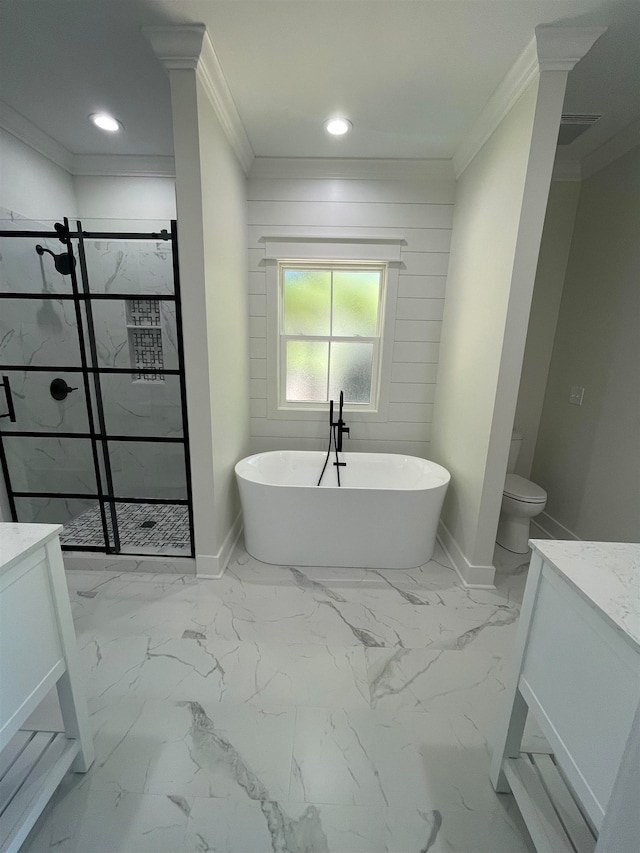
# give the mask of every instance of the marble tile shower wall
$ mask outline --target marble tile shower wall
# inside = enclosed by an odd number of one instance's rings
[[[74,303],[62,300],[3,300],[0,315],[0,363],[39,366],[80,366],[81,361]],[[14,489],[28,491],[95,492],[96,485],[89,440],[71,439],[4,438]],[[161,382],[135,382],[130,375],[107,374],[100,378],[107,432],[120,435],[152,435],[180,437],[182,428],[179,379],[169,375]],[[173,293],[171,245],[161,242],[139,244],[116,241],[90,241],[85,244],[91,289],[94,293],[133,293],[147,295]],[[16,429],[33,431],[86,432],[89,428],[83,383],[79,374],[59,372],[14,372],[10,376],[17,417]],[[133,445],[113,442],[110,455],[116,492],[126,496],[147,497],[185,497],[182,446],[137,443]],[[34,249],[37,242],[57,253],[62,245],[54,240],[3,237],[0,249],[0,291],[27,293],[71,293],[70,279],[57,274],[50,255],[39,256]],[[125,300],[93,302],[93,313],[99,366],[107,367],[131,367]],[[178,368],[175,308],[172,303],[161,303],[161,320],[164,363],[167,368]],[[57,521],[87,508],[87,504],[72,501],[58,502],[53,506],[45,500],[21,499],[31,505],[34,521],[46,521],[52,511]],[[59,375],[77,389],[63,401],[55,401],[48,391],[52,379]]]
[[[277,449],[323,449],[325,444],[325,417],[313,421],[296,419],[295,412],[287,419],[269,419],[267,397],[276,391],[267,387],[267,348],[275,344],[267,339],[266,298],[265,236],[402,238],[401,260],[394,340],[383,341],[383,346],[394,348],[388,422],[357,423],[348,446],[354,451],[401,452],[427,457],[438,364],[440,331],[444,302],[455,188],[453,180],[424,181],[251,179],[248,183],[249,215],[249,293],[251,376],[251,431],[253,452]]]

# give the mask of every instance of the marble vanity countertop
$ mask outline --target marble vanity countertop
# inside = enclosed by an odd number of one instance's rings
[[[530,540],[531,548],[557,570],[591,604],[596,606],[613,626],[627,638],[636,648],[640,650],[640,544],[623,543],[550,540],[535,540]]]
[[[4,523],[0,523],[0,572],[6,571],[20,559],[36,550],[59,533],[62,529],[62,525],[50,524]]]

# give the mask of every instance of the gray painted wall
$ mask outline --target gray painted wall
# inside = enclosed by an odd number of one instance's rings
[[[579,201],[531,477],[548,491],[547,516],[567,529],[565,534],[596,541],[640,541],[640,398],[638,376],[640,360],[640,146],[583,182]],[[570,386],[585,387],[583,406],[569,405]]]
[[[538,261],[524,355],[515,419],[514,428],[524,436],[517,462],[516,473],[530,479],[533,459],[544,398],[569,254],[581,182],[553,182],[551,185]]]

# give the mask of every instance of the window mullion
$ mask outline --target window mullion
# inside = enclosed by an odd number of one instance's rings
[[[283,334],[280,336],[282,341],[294,341],[327,342],[331,339],[327,336],[299,335],[288,334]],[[359,340],[358,338],[353,340]]]
[[[331,369],[332,338],[333,336],[333,292],[334,270],[331,270],[330,287],[330,327],[329,332],[328,355],[327,373],[326,396],[326,400],[329,400]]]

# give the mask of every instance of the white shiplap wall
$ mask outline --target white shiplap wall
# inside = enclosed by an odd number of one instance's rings
[[[391,384],[389,390],[388,421],[361,415],[347,420],[351,428],[351,439],[347,441],[346,450],[405,453],[427,457],[436,384],[441,320],[443,313],[455,187],[452,177],[427,180],[318,179],[273,177],[248,180],[249,220],[249,295],[251,376],[251,419],[252,453],[276,449],[325,449],[328,432],[325,414],[312,421],[293,412],[288,417],[268,418],[268,390],[267,373],[267,347],[275,348],[277,342],[267,339],[267,281],[264,237],[275,236],[355,238],[387,237],[402,240],[394,341],[384,340],[383,347],[392,347]]]

